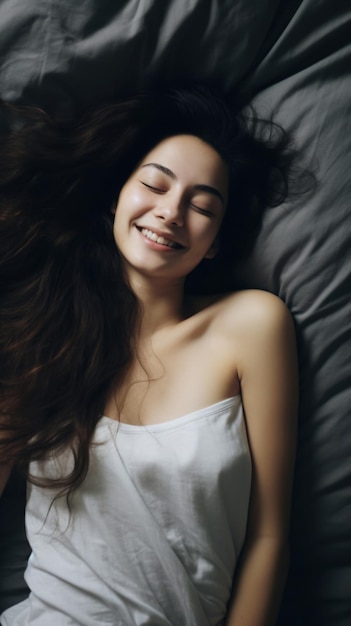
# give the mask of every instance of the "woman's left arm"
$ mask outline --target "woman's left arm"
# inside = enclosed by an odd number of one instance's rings
[[[293,322],[284,304],[275,297],[263,292],[256,292],[248,309],[242,332],[239,357],[241,389],[252,459],[252,483],[247,533],[234,582],[233,593],[225,626],[273,626],[276,621],[288,569],[289,555],[288,538],[291,494],[295,456],[298,388],[296,345]]]

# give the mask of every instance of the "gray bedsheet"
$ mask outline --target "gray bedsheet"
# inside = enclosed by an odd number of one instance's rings
[[[77,115],[89,105],[111,98],[156,78],[173,83],[186,80],[212,80],[230,92],[239,85],[251,92],[262,115],[273,113],[281,123],[294,132],[297,144],[303,151],[306,164],[316,169],[317,187],[315,192],[267,212],[254,252],[233,276],[233,283],[273,290],[287,302],[295,318],[299,344],[301,379],[301,398],[298,447],[291,534],[292,550],[291,568],[280,620],[281,626],[349,626],[351,622],[351,367],[350,242],[351,162],[351,4],[346,0],[281,0],[169,0],[81,1],[59,0],[1,0],[0,5],[0,97],[13,101],[39,104],[60,116]],[[13,533],[13,517],[23,513],[23,494],[15,496],[10,486],[1,504],[1,551],[0,592],[2,609],[25,593],[22,576],[25,547],[20,529]]]

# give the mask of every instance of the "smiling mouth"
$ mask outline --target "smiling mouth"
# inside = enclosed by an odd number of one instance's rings
[[[137,226],[137,228],[141,234],[150,240],[158,244],[166,246],[170,248],[177,249],[179,249],[183,247],[178,243],[158,235],[154,232],[148,229],[140,227]]]

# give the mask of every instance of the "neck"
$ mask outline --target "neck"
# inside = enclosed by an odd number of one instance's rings
[[[140,338],[149,337],[168,326],[174,325],[181,321],[185,317],[184,310],[184,280],[172,281],[168,279],[149,280],[139,275],[135,277],[129,277],[130,284],[141,305],[142,311],[140,330]]]

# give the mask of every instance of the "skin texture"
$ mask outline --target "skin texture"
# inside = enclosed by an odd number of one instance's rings
[[[152,271],[153,278],[179,279],[183,282],[184,278],[205,257],[210,258],[215,252],[213,245],[223,217],[228,189],[228,176],[226,166],[215,150],[196,137],[184,135],[164,140],[146,156],[121,190],[118,202],[114,227],[116,243],[128,266],[129,279],[133,282],[133,266],[138,274]],[[181,250],[166,248],[157,250],[158,254],[141,244],[139,230],[142,226],[172,238],[182,246]]]
[[[241,392],[244,407],[253,465],[253,478],[247,536],[234,583],[233,594],[226,621],[227,626],[259,626],[274,624],[285,579],[288,561],[288,529],[296,434],[297,390],[297,363],[293,322],[285,305],[273,295],[257,290],[242,291],[211,303],[198,300],[186,301],[183,294],[184,277],[205,256],[215,255],[217,237],[223,215],[228,183],[226,166],[214,150],[195,137],[179,136],[164,141],[148,154],[121,191],[115,216],[115,238],[123,256],[128,277],[143,307],[143,314],[136,346],[137,355],[124,380],[106,405],[106,415],[129,423],[146,425],[173,419]],[[167,250],[153,245],[141,235],[136,226],[145,226],[182,244],[184,248]],[[224,199],[224,205],[214,193],[197,193],[197,185],[213,186]],[[174,176],[167,175],[148,163],[155,163],[172,171]]]

